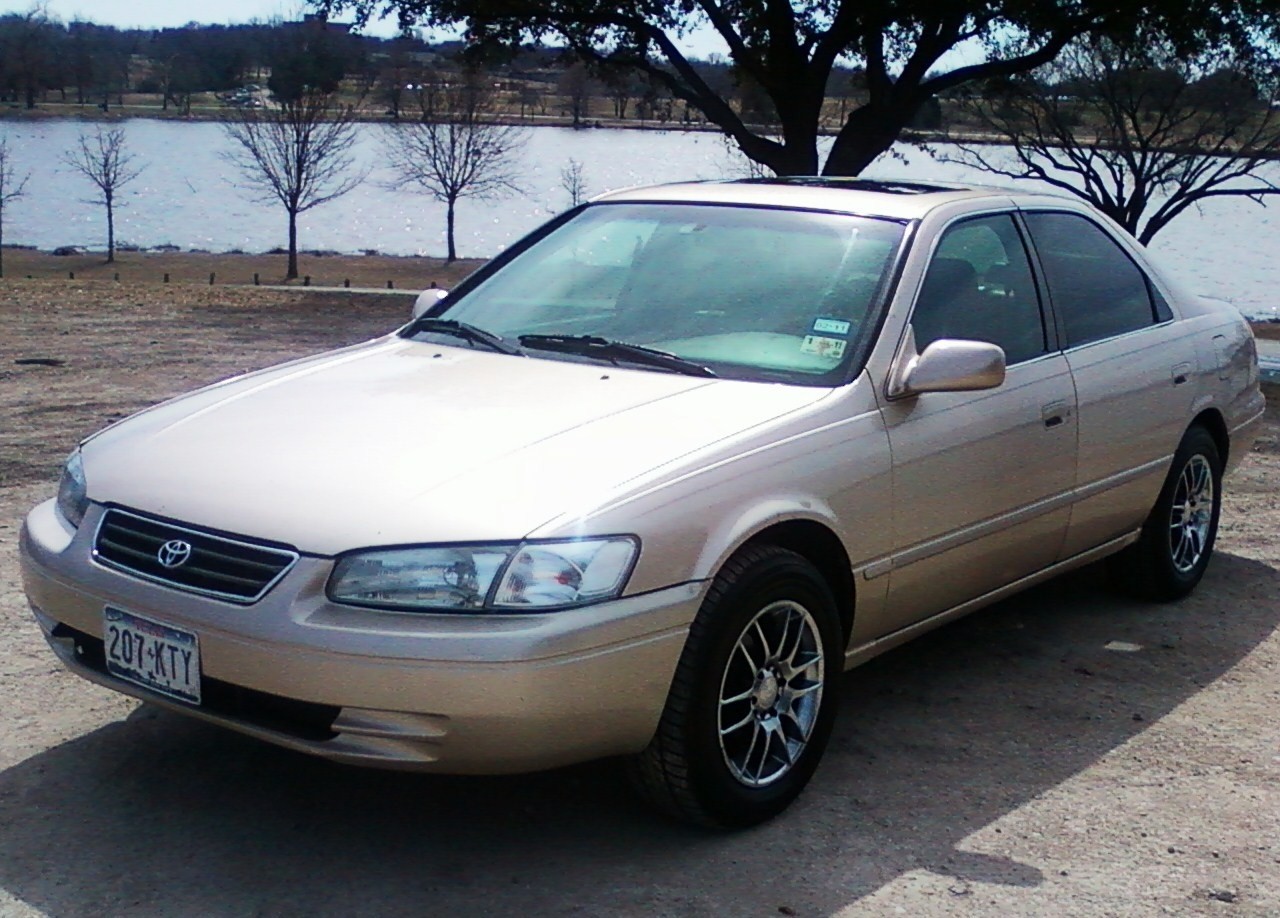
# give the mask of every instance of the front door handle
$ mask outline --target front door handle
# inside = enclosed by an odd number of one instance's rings
[[[1064,400],[1043,405],[1042,410],[1042,415],[1044,426],[1049,429],[1055,428],[1065,424],[1071,415],[1071,405]]]

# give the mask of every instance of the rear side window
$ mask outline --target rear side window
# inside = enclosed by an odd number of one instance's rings
[[[1044,269],[1052,303],[1064,325],[1067,348],[1141,329],[1156,323],[1157,317],[1146,277],[1117,243],[1093,222],[1079,215],[1066,213],[1030,212],[1025,218]]]

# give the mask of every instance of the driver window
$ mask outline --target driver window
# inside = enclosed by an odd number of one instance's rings
[[[918,349],[922,351],[931,342],[942,338],[983,341],[999,345],[1005,352],[1007,364],[1012,365],[1047,353],[1047,341],[1039,296],[1022,239],[1011,216],[1004,214],[966,220],[948,228],[939,242],[918,297],[912,319]]]

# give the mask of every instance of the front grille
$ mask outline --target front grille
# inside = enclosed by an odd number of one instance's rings
[[[111,508],[105,512],[96,535],[93,556],[98,562],[129,574],[187,591],[245,604],[257,601],[281,578],[299,557],[293,550],[252,543]],[[182,554],[182,544],[189,548],[185,559],[173,564]],[[167,566],[160,560],[164,554],[173,566]],[[177,547],[167,553],[163,551],[169,544]]]
[[[205,676],[201,680],[202,700],[200,709],[304,740],[318,742],[334,738],[338,734],[330,728],[341,709],[337,706],[299,700],[247,688]],[[107,671],[103,641],[60,623],[52,631],[53,638],[70,639],[74,642],[77,662],[114,681],[119,681]]]

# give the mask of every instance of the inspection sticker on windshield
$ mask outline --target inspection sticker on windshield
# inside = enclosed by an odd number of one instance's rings
[[[836,338],[825,337],[816,335],[810,335],[805,337],[801,345],[802,352],[816,355],[820,357],[838,360],[843,356],[846,346],[846,341]]]
[[[818,318],[813,321],[812,331],[814,334],[825,335],[837,335],[847,337],[851,328],[851,322],[844,320],[829,318]]]

